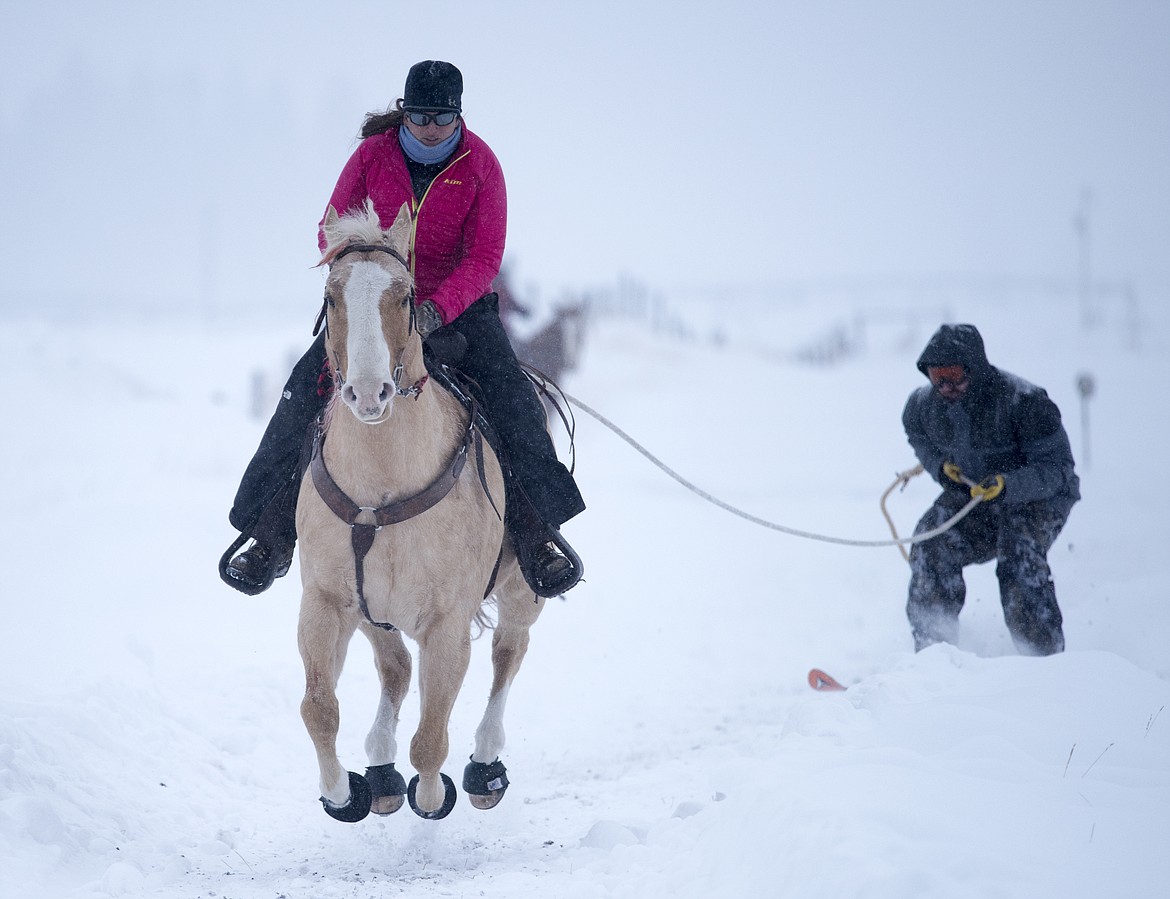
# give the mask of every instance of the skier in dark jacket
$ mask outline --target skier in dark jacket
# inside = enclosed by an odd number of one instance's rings
[[[995,560],[1005,620],[1017,648],[1025,654],[1046,655],[1064,651],[1062,620],[1046,556],[1080,495],[1070,444],[1059,411],[1043,389],[989,364],[980,334],[972,324],[941,325],[917,361],[917,367],[931,382],[911,393],[903,413],[903,426],[916,457],[944,490],[917,525],[916,534],[940,527],[976,495],[984,499],[972,512],[944,534],[913,546],[910,553],[911,575],[907,611],[917,651],[937,642],[956,642],[959,616],[965,600],[964,566]]]

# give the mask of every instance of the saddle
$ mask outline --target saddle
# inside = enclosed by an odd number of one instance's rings
[[[543,599],[559,596],[578,583],[584,574],[581,559],[556,528],[544,522],[511,469],[506,452],[494,427],[482,412],[477,387],[472,379],[460,372],[454,363],[461,354],[458,347],[427,341],[424,345],[424,359],[430,378],[458,399],[472,418],[473,425],[495,452],[504,475],[506,504],[505,525],[511,538],[521,572],[531,589]],[[315,418],[306,431],[301,452],[284,477],[273,480],[277,487],[249,524],[220,557],[218,568],[221,579],[232,588],[250,595],[256,595],[270,587],[272,579],[260,585],[248,586],[228,573],[229,562],[240,549],[257,534],[264,512],[272,503],[283,503],[293,510],[300,483],[311,462],[319,423]],[[569,567],[548,583],[541,578],[534,549],[552,543],[569,563]],[[494,572],[487,592],[494,586]]]
[[[446,347],[434,347],[429,339],[424,345],[424,360],[431,379],[455,396],[473,418],[475,427],[480,431],[497,456],[504,474],[506,506],[505,525],[511,538],[521,572],[529,586],[538,597],[551,598],[561,595],[579,582],[583,575],[583,564],[579,556],[556,528],[549,525],[543,520],[511,469],[507,453],[492,424],[483,413],[477,384],[447,360]],[[569,568],[551,582],[543,581],[537,569],[534,549],[547,543],[553,544],[569,563]],[[458,352],[450,354],[458,358]]]

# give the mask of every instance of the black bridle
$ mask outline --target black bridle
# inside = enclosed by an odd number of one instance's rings
[[[391,247],[374,244],[350,244],[337,253],[330,262],[330,267],[346,255],[357,252],[382,252],[388,254],[396,260],[409,272],[410,266],[406,258]],[[321,308],[314,325],[312,336],[316,337],[324,323],[326,336],[328,338],[328,327],[327,312],[329,307],[335,305],[332,298],[326,290]],[[413,333],[416,324],[415,293],[413,283],[411,289],[404,301],[404,305],[409,304],[410,317],[408,325],[408,334]]]
[[[351,253],[358,252],[383,252],[389,254],[409,270],[409,263],[402,255],[392,248],[384,245],[372,244],[350,244],[337,253],[333,259],[331,264]]]
[[[441,502],[454,487],[459,479],[470,450],[474,447],[480,484],[498,517],[502,518],[488,487],[484,458],[483,442],[475,404],[472,400],[468,421],[461,444],[456,450],[447,468],[426,488],[416,495],[375,508],[358,506],[334,481],[325,464],[323,446],[326,435],[322,420],[318,419],[309,467],[315,489],[330,510],[351,528],[351,544],[354,555],[356,592],[359,606],[365,618],[372,626],[389,631],[398,630],[393,623],[375,620],[370,614],[364,593],[364,561],[373,544],[376,532],[384,526],[404,522],[421,514]],[[426,374],[408,388],[401,387],[403,347],[392,373],[396,395],[417,398],[430,375]],[[331,261],[331,265],[344,256],[356,252],[384,252],[396,259],[409,271],[409,264],[399,253],[387,246],[354,244],[343,248]],[[415,291],[413,285],[402,303],[410,309],[408,335],[416,328]],[[328,337],[327,309],[335,303],[327,291],[313,333],[315,337],[324,321]],[[493,590],[503,551],[502,545],[501,554],[491,575],[484,596],[485,600]],[[357,521],[363,511],[373,518],[373,523]]]

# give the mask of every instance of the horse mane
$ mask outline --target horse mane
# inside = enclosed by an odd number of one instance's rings
[[[330,264],[340,251],[350,244],[386,244],[387,238],[372,200],[367,198],[362,209],[353,208],[331,222],[328,215],[322,229],[326,240],[326,246],[318,266]]]

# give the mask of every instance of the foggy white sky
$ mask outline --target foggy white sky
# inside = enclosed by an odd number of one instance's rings
[[[656,287],[777,284],[803,280],[998,274],[1074,280],[1078,244],[1072,223],[1084,190],[1090,189],[1091,269],[1099,279],[1130,280],[1147,303],[1170,297],[1170,3],[1115,0],[1044,2],[581,2],[568,7],[549,3],[211,2],[6,3],[0,41],[0,169],[6,213],[0,224],[4,305],[83,299],[215,306],[277,302],[313,307],[321,279],[315,272],[315,226],[365,113],[399,97],[408,65],[422,58],[448,58],[464,71],[466,119],[502,159],[510,194],[509,258],[522,284],[550,295],[631,275]]]

